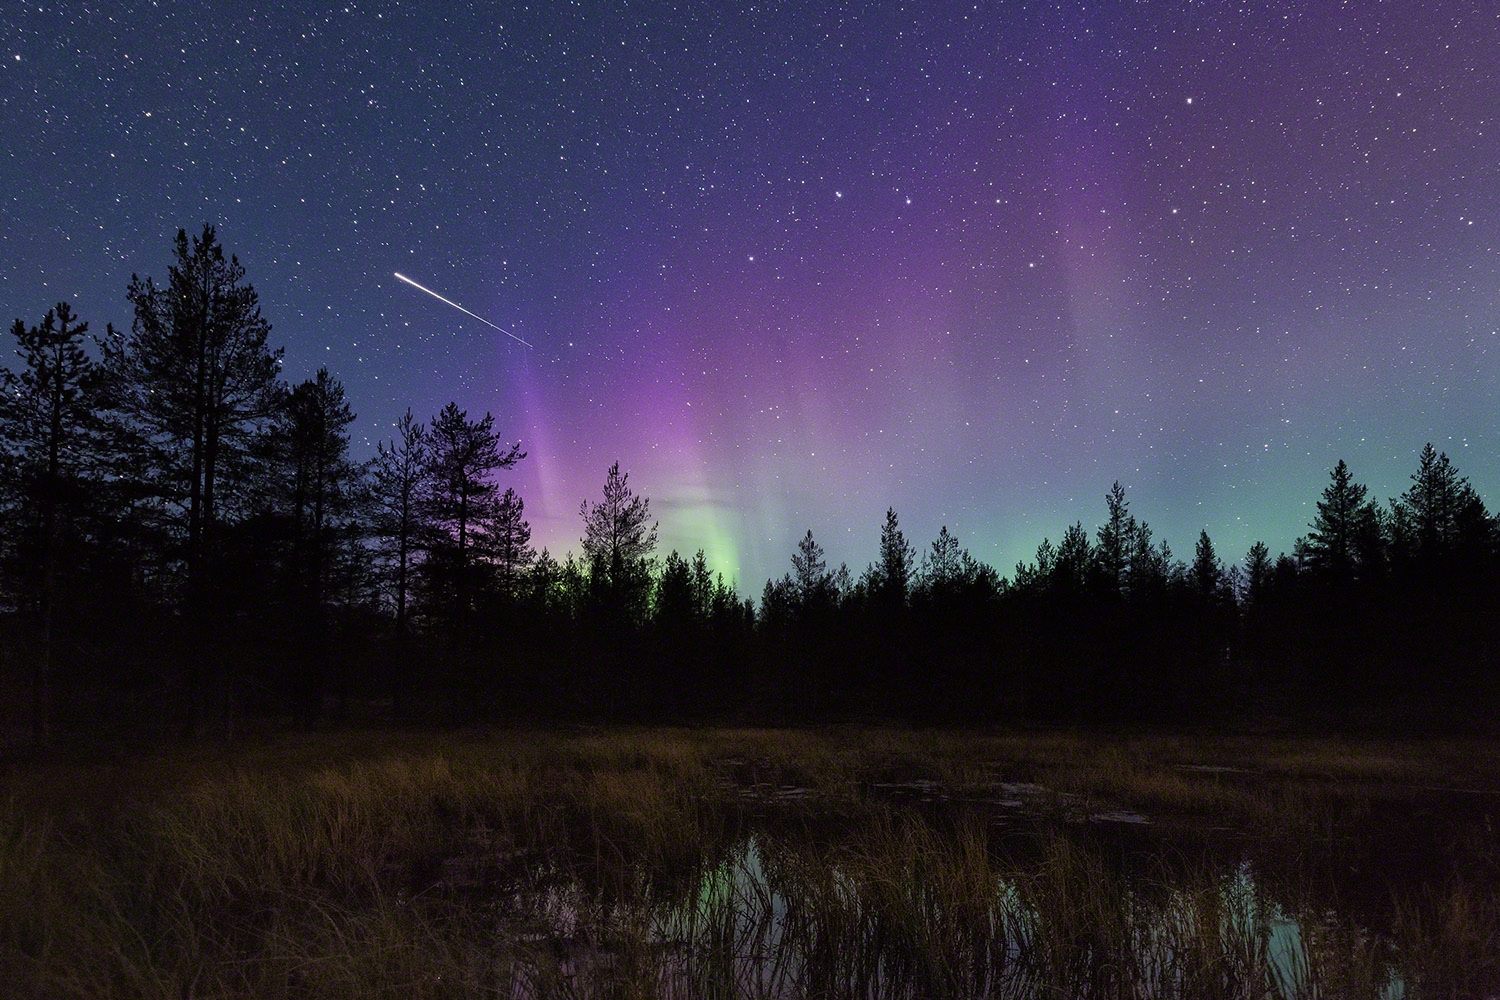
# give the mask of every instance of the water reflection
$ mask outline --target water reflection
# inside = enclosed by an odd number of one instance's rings
[[[531,948],[512,953],[502,967],[503,991],[515,996],[588,995],[775,998],[1090,997],[1405,998],[1406,990],[1389,943],[1335,912],[1299,913],[1268,895],[1249,862],[1216,874],[1199,868],[1177,873],[1175,879],[1122,877],[1086,846],[1055,836],[1025,867],[998,860],[978,830],[941,835],[921,825],[905,825],[844,843],[757,834],[726,848],[683,886],[666,893],[642,872],[629,892],[594,893],[554,872],[511,899],[509,921],[529,920]]]

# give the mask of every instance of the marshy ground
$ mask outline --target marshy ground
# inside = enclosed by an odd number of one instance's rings
[[[146,754],[7,764],[0,810],[0,981],[14,997],[1231,997],[1478,997],[1500,995],[1500,744],[1495,741],[1173,736],[1110,732],[922,730],[853,727],[811,730],[627,729],[418,733],[374,731],[268,737]]]

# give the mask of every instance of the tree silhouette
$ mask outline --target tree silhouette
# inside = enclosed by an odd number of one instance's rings
[[[957,539],[944,524],[936,540],[931,543],[930,551],[926,553],[918,571],[919,587],[929,593],[948,594],[965,578],[965,553]]]
[[[397,425],[399,439],[377,443],[377,455],[371,468],[369,487],[372,504],[372,529],[385,551],[395,605],[395,630],[398,646],[403,646],[408,630],[408,608],[413,564],[424,546],[431,469],[430,446],[426,425],[416,420],[409,407]]]
[[[888,508],[880,535],[878,560],[874,565],[870,574],[871,596],[878,602],[888,607],[904,607],[909,596],[912,579],[916,569],[916,555],[914,547],[908,542],[899,526],[899,520],[894,509]]]
[[[474,626],[479,602],[493,583],[491,563],[497,540],[494,535],[501,494],[493,473],[510,468],[526,456],[518,444],[503,448],[491,414],[474,421],[452,401],[431,421],[428,432],[429,490],[426,499],[426,519],[431,530],[427,539],[428,551],[423,567],[433,610],[445,641],[450,642],[450,664],[457,672],[454,694],[458,697],[462,713],[471,717],[480,710],[482,659],[486,657]]]
[[[1217,601],[1223,599],[1226,579],[1223,564],[1217,556],[1211,539],[1206,529],[1201,529],[1195,548],[1194,560],[1188,572],[1188,581],[1195,592],[1204,600]]]
[[[355,518],[363,469],[349,458],[349,426],[356,417],[347,403],[343,386],[324,369],[292,389],[269,440],[272,504],[291,534],[284,570],[289,591],[289,608],[295,652],[303,659],[302,675],[296,683],[305,717],[311,717],[321,703],[324,680],[330,676],[328,604],[332,578],[343,546],[349,545],[356,533]],[[348,695],[346,674],[341,669],[334,677],[339,714],[343,714]]]
[[[791,620],[795,602],[795,585],[790,574],[784,574],[780,579],[768,579],[763,587],[759,604],[758,621],[763,630],[777,636],[787,628]]]
[[[342,385],[326,370],[288,389],[253,289],[208,226],[196,239],[179,230],[167,283],[132,277],[130,332],[110,330],[95,365],[68,303],[12,331],[22,365],[0,373],[0,615],[5,660],[33,657],[34,736],[84,720],[85,705],[112,705],[115,693],[149,699],[185,680],[190,722],[200,718],[206,677],[257,681],[222,691],[252,693],[260,710],[284,716],[289,703],[317,712],[332,667],[366,661],[395,629],[392,705],[401,705],[409,677],[471,717],[484,707],[627,718],[846,718],[853,715],[988,721],[1018,716],[1069,722],[1178,721],[1206,708],[1224,719],[1247,704],[1304,720],[1357,703],[1379,724],[1488,719],[1500,695],[1492,648],[1500,600],[1500,527],[1447,457],[1428,443],[1407,488],[1382,509],[1339,460],[1319,498],[1306,535],[1277,560],[1257,541],[1240,567],[1225,569],[1205,528],[1184,565],[1131,509],[1118,480],[1107,491],[1104,523],[1089,531],[1077,520],[1006,580],[964,550],[946,524],[920,558],[889,507],[874,558],[856,584],[843,564],[833,573],[811,527],[797,542],[789,572],[766,582],[758,612],[710,569],[704,551],[654,560],[658,526],[615,462],[598,502],[582,501],[582,555],[533,554],[523,498],[495,478],[525,455],[451,403],[427,424],[407,413],[367,467],[349,459],[352,413]],[[352,671],[337,674],[337,693],[374,692],[376,682]],[[377,557],[388,597],[374,597]]]
[[[329,566],[338,537],[337,522],[352,515],[360,469],[349,459],[349,425],[356,419],[346,400],[343,385],[324,368],[292,390],[275,432],[276,452],[286,476],[280,482],[283,502],[294,527],[294,562],[301,587],[312,606],[320,606],[324,600]]]
[[[1106,496],[1107,517],[1105,523],[1098,528],[1095,561],[1106,590],[1116,594],[1123,593],[1127,587],[1127,578],[1136,530],[1135,520],[1129,513],[1124,489],[1117,479]]]
[[[7,479],[14,493],[12,502],[21,522],[14,534],[23,540],[19,563],[6,568],[20,571],[23,591],[29,590],[34,598],[40,629],[40,649],[34,661],[32,684],[32,737],[39,745],[49,740],[52,709],[52,682],[59,567],[66,521],[76,521],[81,511],[94,429],[100,372],[82,345],[87,323],[76,324],[70,305],[64,300],[47,312],[41,324],[28,327],[18,318],[11,329],[23,367],[17,372],[0,368],[0,449],[8,460]],[[23,568],[35,565],[40,571],[39,581]]]
[[[1417,559],[1432,562],[1453,554],[1469,546],[1482,546],[1487,542],[1491,527],[1478,494],[1452,464],[1445,453],[1438,453],[1430,442],[1420,452],[1417,472],[1411,476],[1412,486],[1391,504],[1397,533],[1409,553]]]
[[[1421,451],[1411,486],[1390,504],[1392,583],[1401,600],[1390,619],[1388,650],[1417,668],[1391,673],[1391,694],[1451,712],[1458,705],[1479,703],[1500,694],[1500,684],[1492,675],[1493,622],[1500,619],[1500,562],[1496,556],[1496,527],[1478,494],[1447,458],[1429,443]]]
[[[584,617],[593,646],[593,676],[587,683],[597,699],[617,712],[628,715],[644,711],[661,672],[643,647],[653,587],[653,554],[657,539],[657,526],[650,516],[649,499],[634,494],[617,461],[607,471],[601,502],[582,501],[579,509],[585,528],[582,541],[587,587]]]
[[[508,601],[517,596],[524,573],[537,556],[531,545],[531,526],[524,516],[524,502],[514,489],[508,487],[495,505],[487,532],[487,547],[496,567],[501,594]]]
[[[1256,541],[1248,551],[1244,563],[1245,596],[1250,606],[1254,607],[1260,603],[1272,581],[1274,572],[1274,565],[1269,555],[1269,548],[1261,541]]]
[[[584,500],[579,509],[584,523],[583,550],[595,591],[605,601],[607,613],[613,617],[617,625],[638,624],[642,619],[651,584],[650,560],[657,541],[657,524],[650,519],[649,499],[635,495],[628,485],[628,473],[622,473],[616,461],[607,472],[602,501],[594,503]]]
[[[1145,521],[1135,522],[1130,556],[1129,585],[1131,597],[1138,600],[1162,594],[1182,573],[1181,564],[1175,561],[1170,548],[1165,539],[1153,546],[1153,531]]]
[[[696,551],[691,566],[692,597],[696,615],[702,620],[710,620],[716,612],[716,604],[722,584],[722,580],[717,580],[709,568],[704,550],[700,548]]]
[[[823,549],[814,539],[813,532],[809,529],[791,558],[794,567],[792,581],[797,602],[805,609],[826,597],[829,581]]]
[[[696,603],[692,565],[674,549],[665,559],[655,582],[652,604],[653,645],[649,680],[655,704],[675,715],[687,712],[706,687],[706,680],[702,675],[701,654],[705,637],[705,619]]]
[[[653,615],[658,624],[671,631],[680,632],[688,629],[699,620],[695,603],[691,565],[674,549],[665,559],[654,586]]]
[[[1051,584],[1054,590],[1072,594],[1081,593],[1085,587],[1093,560],[1093,550],[1087,534],[1079,521],[1065,529],[1059,544],[1053,566]]]
[[[491,536],[501,490],[492,477],[495,471],[511,468],[525,456],[518,444],[503,448],[491,414],[474,421],[452,401],[432,420],[428,434],[429,447],[430,491],[427,498],[427,515],[434,532],[430,540],[427,568],[440,602],[448,606],[449,622],[461,636],[465,634],[480,583],[480,558],[495,542]]]
[[[184,229],[178,232],[166,287],[133,276],[127,295],[135,311],[130,335],[112,334],[104,343],[113,405],[150,446],[160,495],[185,509],[184,557],[190,601],[202,597],[204,572],[227,487],[242,485],[250,440],[277,413],[283,401],[279,378],[281,351],[268,348],[270,325],[261,316],[254,287],[244,282],[244,269],[233,255],[227,261],[212,226],[190,241]]]
[[[1056,559],[1056,546],[1045,536],[1037,548],[1033,562],[1017,561],[1012,582],[1013,588],[1017,593],[1034,594],[1046,591],[1050,586],[1052,570]]]
[[[1337,580],[1347,580],[1353,576],[1362,555],[1371,559],[1373,541],[1379,541],[1379,513],[1373,502],[1367,500],[1367,487],[1354,481],[1344,460],[1340,459],[1331,473],[1331,480],[1317,503],[1316,514],[1307,537],[1307,552],[1313,568],[1329,574]]]
[[[563,568],[547,549],[543,548],[533,562],[526,576],[526,596],[528,606],[549,619],[571,618],[571,612],[563,586]]]
[[[244,269],[233,255],[227,259],[211,225],[190,241],[184,229],[178,231],[166,286],[133,275],[127,294],[135,314],[129,335],[111,329],[102,345],[110,399],[121,433],[138,441],[145,454],[146,487],[165,505],[160,509],[179,541],[186,615],[206,640],[213,633],[208,620],[228,610],[212,597],[218,582],[217,551],[221,513],[230,508],[252,479],[251,446],[281,408],[285,390],[279,379],[281,351],[268,348],[270,325],[261,315],[255,289],[244,281]],[[200,648],[184,657],[189,728],[196,726],[202,707],[205,656]]]

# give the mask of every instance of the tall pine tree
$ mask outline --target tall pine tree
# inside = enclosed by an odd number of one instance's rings
[[[657,525],[650,517],[649,498],[636,495],[628,485],[628,473],[621,472],[618,461],[607,472],[602,501],[593,503],[586,500],[579,507],[585,530],[582,545],[590,576],[591,587],[609,626],[636,626],[643,621],[651,585],[651,560],[658,537]]]
[[[1331,480],[1316,505],[1316,514],[1307,537],[1308,557],[1314,568],[1328,574],[1335,580],[1347,580],[1355,574],[1362,557],[1373,558],[1372,544],[1379,536],[1379,514],[1375,505],[1367,499],[1367,487],[1354,481],[1346,464],[1341,458],[1331,473]]]
[[[432,421],[427,434],[430,490],[427,499],[428,520],[433,529],[427,563],[428,576],[440,605],[446,606],[449,623],[460,633],[466,633],[468,620],[483,582],[483,561],[494,540],[488,535],[497,516],[501,491],[492,474],[512,467],[526,456],[518,444],[503,448],[491,414],[474,421],[452,401]]]
[[[0,368],[0,449],[6,461],[7,506],[12,522],[7,533],[16,545],[4,568],[36,615],[39,639],[32,676],[32,727],[34,740],[41,744],[49,739],[60,563],[69,537],[75,535],[85,500],[100,373],[82,343],[88,323],[79,323],[65,300],[47,312],[41,324],[28,327],[18,318],[11,329],[22,364],[19,373]]]
[[[245,271],[233,255],[227,258],[212,226],[205,226],[201,235],[190,239],[184,230],[178,231],[166,285],[133,276],[127,294],[135,312],[129,335],[112,330],[103,345],[109,395],[121,441],[130,442],[126,450],[141,453],[142,489],[155,497],[162,524],[177,544],[167,563],[181,567],[181,604],[190,627],[196,630],[182,660],[189,730],[197,726],[204,706],[206,655],[220,635],[214,623],[229,611],[214,594],[223,575],[219,563],[220,523],[253,482],[251,447],[280,411],[286,391],[279,378],[282,351],[269,348],[270,324],[262,317],[254,288],[244,281]]]
[[[397,425],[398,438],[377,443],[377,454],[370,468],[369,489],[373,530],[384,555],[392,601],[395,607],[395,629],[398,645],[403,645],[408,632],[409,608],[414,566],[424,548],[427,535],[427,513],[431,484],[430,442],[426,424],[416,420],[409,408]]]
[[[226,258],[212,225],[190,240],[184,229],[178,232],[166,286],[133,275],[127,296],[135,311],[130,334],[112,333],[103,343],[112,403],[121,420],[147,447],[149,481],[179,532],[188,608],[201,612],[212,583],[216,532],[223,510],[237,491],[248,485],[247,460],[252,439],[280,412],[285,390],[279,379],[282,352],[268,347],[270,324],[261,316],[257,295],[236,257]]]

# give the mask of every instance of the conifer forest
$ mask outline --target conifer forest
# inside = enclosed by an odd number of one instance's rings
[[[1500,693],[1493,646],[1500,615],[1500,526],[1458,467],[1430,444],[1415,451],[1409,487],[1382,503],[1336,455],[1305,534],[1287,551],[1220,552],[1205,530],[1181,553],[1155,534],[1120,482],[1101,486],[1096,525],[1078,521],[1039,541],[1034,557],[1004,571],[975,559],[945,526],[934,540],[910,538],[889,509],[866,567],[830,566],[812,525],[788,558],[788,570],[745,599],[752,585],[711,572],[703,553],[660,552],[648,489],[617,464],[601,471],[601,492],[579,507],[579,549],[559,554],[533,547],[524,498],[506,486],[506,471],[527,458],[494,419],[449,405],[431,416],[409,412],[370,458],[353,455],[349,432],[355,406],[333,371],[288,385],[271,329],[244,270],[211,228],[178,234],[166,278],[136,277],[127,290],[131,327],[94,330],[63,301],[40,317],[16,318],[0,407],[0,559],[6,725],[42,743],[61,731],[189,733],[275,719],[306,725],[358,717],[420,720],[803,721],[888,718],[917,721],[1241,724],[1262,715],[1317,724],[1466,725],[1488,718]]]

